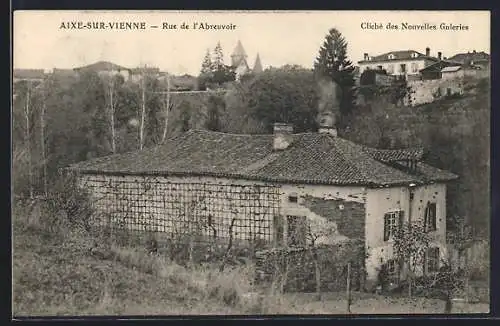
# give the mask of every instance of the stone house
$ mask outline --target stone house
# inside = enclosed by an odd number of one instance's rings
[[[321,127],[318,132],[294,134],[292,125],[274,124],[274,134],[262,135],[232,134],[198,130],[191,130],[169,140],[163,145],[134,152],[114,155],[76,163],[69,168],[78,175],[81,186],[89,189],[101,218],[96,217],[96,223],[107,225],[114,223],[133,229],[169,233],[181,232],[224,240],[230,237],[243,242],[259,241],[270,246],[302,246],[309,241],[307,225],[312,225],[313,231],[331,230],[320,237],[319,243],[338,243],[350,238],[364,241],[369,255],[365,262],[368,281],[376,279],[379,267],[385,263],[394,277],[399,276],[400,269],[393,259],[391,236],[400,223],[425,218],[435,240],[426,269],[430,272],[439,267],[439,258],[446,254],[446,182],[456,179],[457,175],[432,167],[422,161],[423,153],[421,149],[382,150],[366,147],[339,137],[333,127]]]
[[[367,53],[364,54],[364,59],[358,62],[360,69],[360,73],[363,73],[366,69],[377,70],[385,70],[389,75],[400,76],[409,79],[419,78],[420,70],[425,68],[441,60],[441,52],[438,52],[438,56],[436,57],[430,55],[430,48],[425,48],[425,54],[419,52],[415,50],[401,50],[388,52],[377,56],[371,56]]]

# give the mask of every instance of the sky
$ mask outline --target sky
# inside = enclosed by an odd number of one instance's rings
[[[490,15],[488,11],[288,11],[249,12],[179,11],[15,11],[13,21],[13,58],[14,68],[50,69],[55,68],[73,68],[104,60],[130,68],[142,66],[154,66],[174,74],[198,74],[207,48],[212,50],[219,41],[224,51],[226,65],[230,62],[230,56],[239,39],[248,55],[248,63],[252,67],[258,52],[264,68],[271,66],[277,67],[287,64],[297,64],[310,69],[329,29],[333,27],[340,31],[348,43],[348,57],[355,65],[365,54],[376,55],[391,51],[412,49],[424,53],[427,46],[431,49],[431,55],[437,56],[439,50],[445,57],[472,50],[490,52]],[[101,22],[105,24],[125,22],[145,22],[146,30],[106,30],[61,28],[61,23],[72,26],[67,22]],[[236,27],[230,30],[209,30],[193,29],[193,23],[232,24]],[[436,25],[436,30],[402,30],[403,24],[421,24]],[[441,25],[461,25],[463,29],[441,30]],[[177,25],[177,29],[162,29],[164,23]],[[183,21],[189,26],[189,30],[179,29]],[[367,25],[379,25],[380,29],[366,29]],[[388,24],[398,26],[398,30],[388,29]],[[150,28],[152,24],[159,28]]]

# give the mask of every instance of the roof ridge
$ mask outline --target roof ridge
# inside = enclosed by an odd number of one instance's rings
[[[358,165],[358,161],[354,160],[350,157],[346,157],[346,153],[347,152],[342,149],[338,148],[338,152],[342,153],[343,158],[354,167],[357,171],[363,178],[366,182],[370,182],[372,181]],[[370,159],[375,160],[372,158],[364,152],[361,148],[362,146],[355,143],[346,139],[341,138],[339,137],[335,137],[339,139],[334,139],[334,145],[332,146],[337,147],[338,142],[344,142],[344,145],[347,145],[352,146],[357,149],[361,149],[361,150],[358,151],[360,154],[365,155]],[[333,148],[329,150],[331,151]]]

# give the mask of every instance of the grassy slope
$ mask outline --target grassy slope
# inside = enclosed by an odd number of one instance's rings
[[[70,232],[52,234],[16,222],[13,232],[13,315],[170,315],[205,314],[345,314],[346,306],[343,293],[326,293],[321,301],[316,300],[313,294],[288,294],[280,296],[270,294],[246,299],[244,293],[253,290],[248,275],[239,270],[235,270],[219,273],[213,268],[199,268],[189,271],[185,268],[156,257],[149,256],[139,250],[114,246],[99,249],[101,257],[90,254],[91,241]],[[419,298],[412,300],[405,298],[389,298],[362,293],[355,293],[351,312],[356,313],[441,313],[444,306],[442,301]],[[488,305],[484,304],[469,305],[455,305],[455,312],[488,312]]]

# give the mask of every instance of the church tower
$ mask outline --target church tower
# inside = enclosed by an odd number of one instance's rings
[[[259,54],[257,54],[253,69],[253,73],[258,74],[256,73],[261,73],[263,69],[262,70],[262,66]]]
[[[231,56],[231,62],[233,67],[237,67],[241,65],[244,62],[246,65],[247,55],[239,39],[237,45],[235,48]]]

